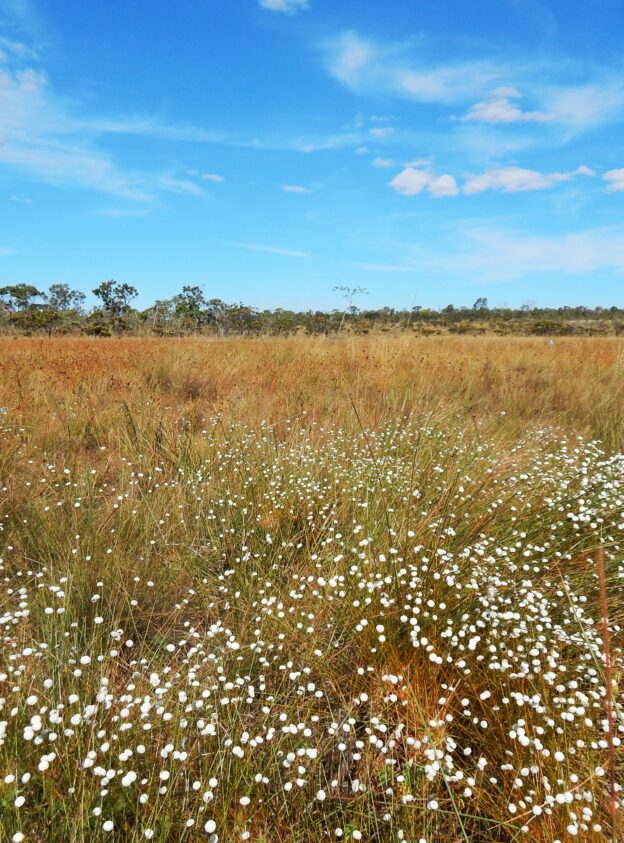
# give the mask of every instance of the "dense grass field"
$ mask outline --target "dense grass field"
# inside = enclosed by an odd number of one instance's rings
[[[564,340],[345,336],[333,339],[179,340],[0,339],[0,842],[8,841],[384,841],[419,843],[622,840],[622,788],[624,565],[624,341],[617,339]]]

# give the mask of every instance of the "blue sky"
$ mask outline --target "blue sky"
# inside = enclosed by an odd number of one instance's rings
[[[86,292],[108,277],[138,286],[141,305],[176,293],[184,283],[201,285],[207,295],[263,307],[339,307],[336,285],[363,286],[369,291],[360,306],[469,304],[482,295],[493,304],[624,305],[624,59],[622,49],[624,6],[621,1],[451,0],[439,5],[421,0],[231,0],[110,0],[106,3],[65,0],[0,0],[0,283],[67,283]]]

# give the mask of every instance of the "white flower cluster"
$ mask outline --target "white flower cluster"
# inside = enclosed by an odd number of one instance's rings
[[[526,838],[600,840],[608,833],[609,747],[618,754],[624,727],[621,691],[614,685],[614,734],[607,727],[604,653],[593,552],[600,542],[605,549],[612,610],[612,659],[620,672],[624,520],[624,457],[607,457],[596,443],[559,441],[544,431],[506,449],[456,432],[397,424],[354,436],[339,430],[291,430],[283,442],[267,429],[205,433],[202,460],[172,467],[126,458],[116,481],[47,466],[36,498],[20,521],[4,506],[0,609],[0,789],[5,825],[13,841],[51,839],[42,828],[51,798],[62,799],[68,817],[80,816],[85,838],[249,840],[305,839],[434,842],[442,839],[517,840]],[[46,551],[44,535],[56,518],[74,529],[57,534],[69,540]],[[28,518],[37,523],[35,535],[23,526]],[[38,535],[40,556],[27,544]]]

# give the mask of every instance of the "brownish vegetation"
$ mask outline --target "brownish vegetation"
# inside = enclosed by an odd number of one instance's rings
[[[358,425],[354,405],[364,425],[374,424],[397,415],[444,414],[482,421],[488,429],[502,427],[514,432],[529,425],[554,425],[565,430],[602,439],[609,448],[620,448],[624,442],[624,341],[615,338],[561,339],[552,344],[540,338],[370,337],[329,338],[187,339],[0,339],[0,406],[10,407],[38,436],[66,438],[70,449],[106,442],[120,433],[114,419],[129,410],[151,424],[161,419],[193,426],[218,411],[226,419],[253,424],[261,420],[277,425],[303,413],[310,422]]]
[[[381,336],[331,338],[0,339],[0,841],[62,843],[240,841],[259,843],[398,843],[493,843],[621,840],[624,724],[623,659],[624,340]]]

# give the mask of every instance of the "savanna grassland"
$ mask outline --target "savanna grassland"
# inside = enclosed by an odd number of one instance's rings
[[[622,840],[622,680],[624,606],[624,340],[377,336],[279,339],[0,339],[0,841],[367,841],[424,843]]]

